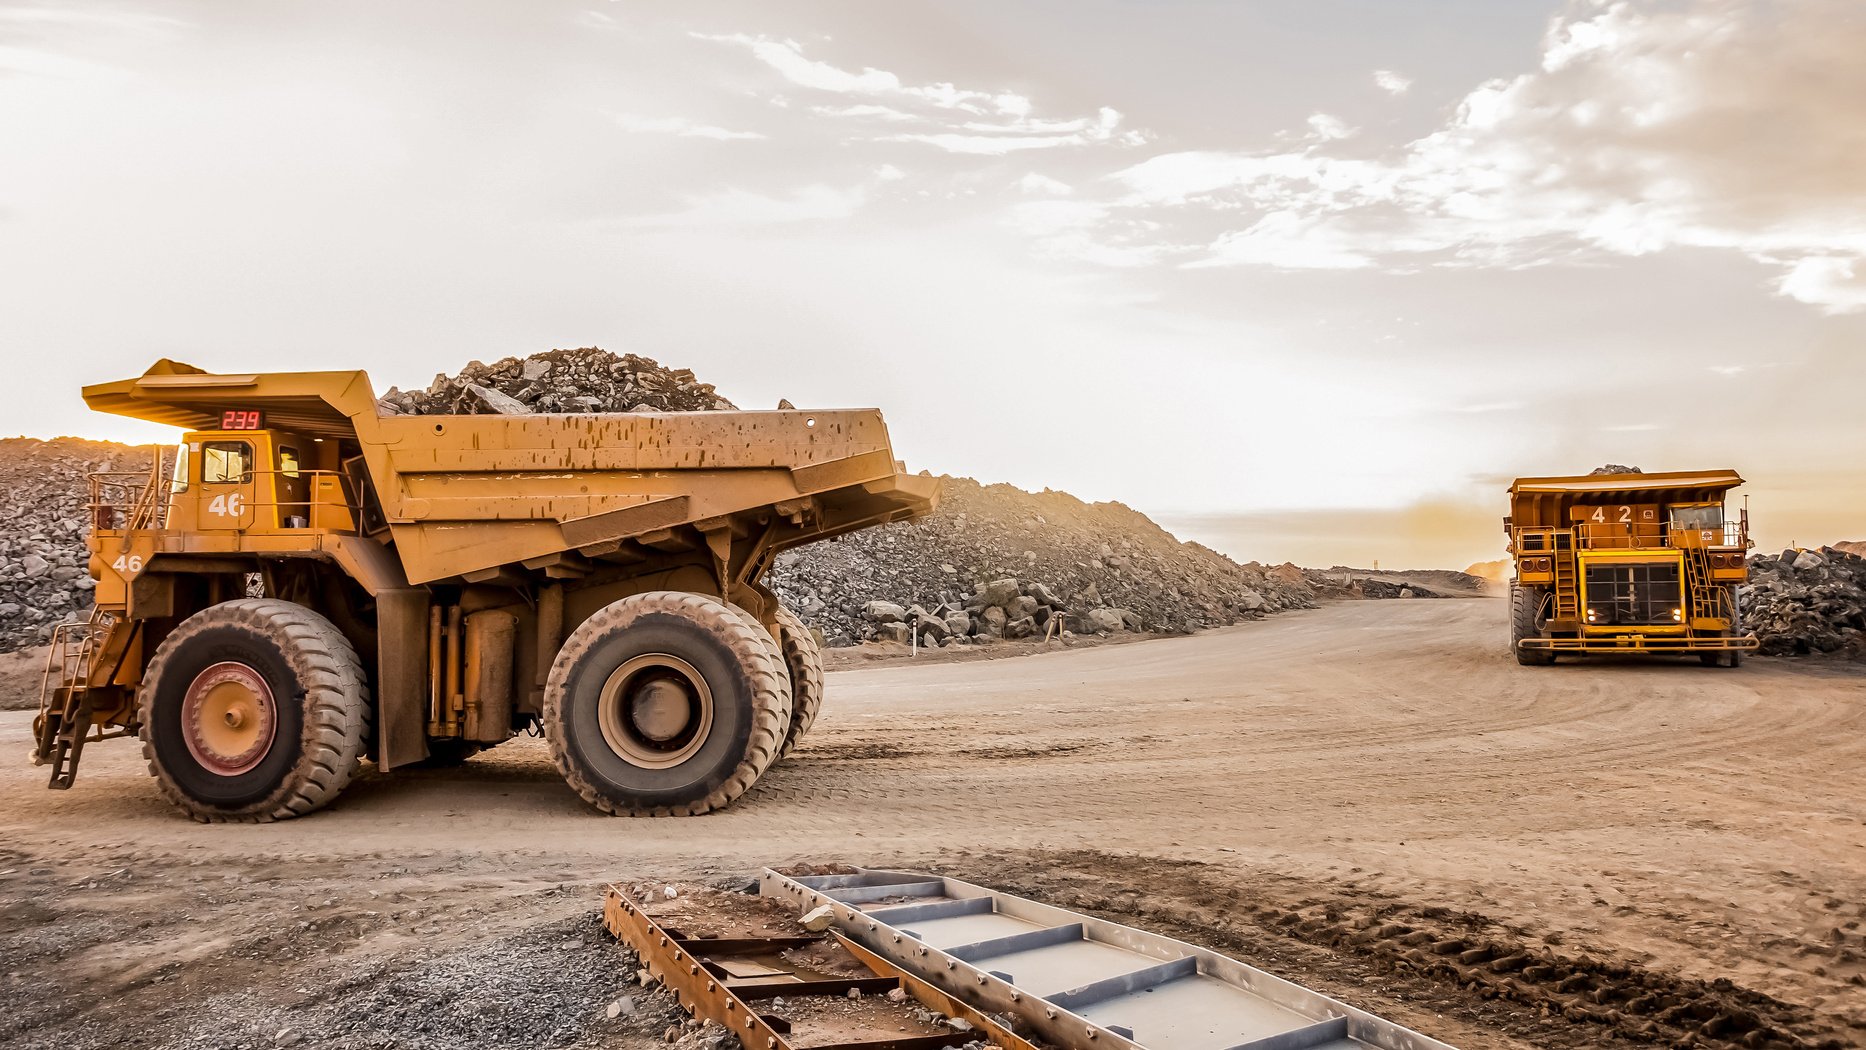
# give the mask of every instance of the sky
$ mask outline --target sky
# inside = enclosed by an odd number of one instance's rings
[[[1500,555],[1508,480],[1626,462],[1649,470],[1733,467],[1742,472],[1762,548],[1866,536],[1866,5],[1846,0],[1570,3],[1521,0],[1378,0],[684,3],[97,3],[0,3],[0,356],[11,372],[0,433],[170,440],[163,428],[88,413],[79,386],[135,375],[163,355],[219,371],[365,368],[378,387],[421,385],[468,362],[591,344],[693,369],[741,406],[880,406],[908,466],[1125,503],[1242,560],[1452,568]]]

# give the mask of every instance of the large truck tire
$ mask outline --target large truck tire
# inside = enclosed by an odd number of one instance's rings
[[[204,822],[265,822],[301,816],[330,803],[354,777],[364,754],[372,714],[366,674],[351,643],[329,620],[305,607],[277,599],[255,598],[217,604],[188,618],[162,642],[148,666],[138,696],[143,753],[163,795],[191,816]]]
[[[555,764],[573,790],[597,809],[618,816],[698,815],[724,807],[742,795],[774,761],[791,719],[791,687],[783,657],[770,633],[720,599],[696,593],[660,591],[628,596],[605,607],[573,630],[551,668],[541,714]]]
[[[1555,663],[1556,654],[1553,650],[1525,649],[1518,644],[1522,639],[1542,637],[1542,632],[1537,619],[1544,600],[1544,593],[1540,588],[1522,587],[1513,584],[1511,588],[1511,646],[1519,664],[1527,666],[1545,666]]]
[[[792,690],[792,712],[788,728],[777,756],[780,760],[788,756],[813,723],[820,709],[824,695],[824,682],[821,650],[814,635],[796,614],[779,605],[776,614],[780,646],[789,674]]]

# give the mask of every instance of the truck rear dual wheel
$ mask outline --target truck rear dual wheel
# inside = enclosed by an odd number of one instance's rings
[[[1511,627],[1511,644],[1518,663],[1527,666],[1545,666],[1555,663],[1556,655],[1553,650],[1525,649],[1518,644],[1522,639],[1543,637],[1544,625],[1542,614],[1546,593],[1543,589],[1511,585],[1512,616]]]
[[[590,804],[609,814],[636,816],[695,815],[722,808],[741,796],[775,760],[792,719],[791,683],[784,658],[771,634],[732,606],[705,594],[663,591],[627,596],[597,612],[573,631],[550,669],[542,715],[554,762],[571,787]]]
[[[326,619],[308,608],[276,599],[242,599],[213,606],[188,618],[161,643],[146,670],[138,698],[144,756],[164,796],[197,820],[263,822],[301,816],[330,802],[352,780],[364,753],[371,715],[366,675],[350,642]]]
[[[776,615],[781,650],[789,672],[793,697],[791,719],[777,758],[782,759],[788,756],[816,719],[824,697],[824,686],[821,649],[810,630],[795,613],[779,605]]]

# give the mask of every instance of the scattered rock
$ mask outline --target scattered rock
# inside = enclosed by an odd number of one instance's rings
[[[813,909],[802,916],[800,921],[804,928],[812,932],[820,932],[826,930],[833,924],[834,918],[833,906],[825,904]]]

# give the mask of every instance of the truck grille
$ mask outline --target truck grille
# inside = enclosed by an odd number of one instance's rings
[[[1593,625],[1670,625],[1678,622],[1673,611],[1682,608],[1679,567],[1675,564],[1589,564],[1585,574],[1585,610],[1594,614],[1588,622]]]

